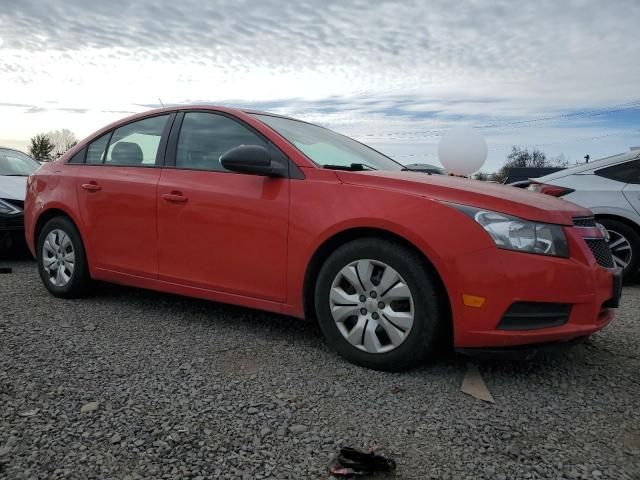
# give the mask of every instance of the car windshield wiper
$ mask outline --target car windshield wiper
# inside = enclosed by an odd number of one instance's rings
[[[352,163],[349,165],[340,165],[326,164],[322,165],[324,168],[336,170],[354,171],[373,170],[377,170],[377,169],[369,165],[361,163]]]
[[[17,177],[27,177],[30,175],[24,174],[0,174],[0,176]]]
[[[400,171],[407,171],[419,173],[424,173],[428,175],[432,175],[432,172],[423,172],[419,170],[417,170],[410,168],[404,167],[400,169],[402,170]]]

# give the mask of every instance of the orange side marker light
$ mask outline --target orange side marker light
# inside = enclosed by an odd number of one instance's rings
[[[475,296],[476,295],[463,294],[463,304],[469,307],[479,308],[483,306],[486,300],[486,298],[485,297]]]

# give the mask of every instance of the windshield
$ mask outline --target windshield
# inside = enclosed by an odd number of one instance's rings
[[[28,156],[20,152],[13,150],[0,148],[0,176],[28,176],[37,170],[40,164]]]
[[[300,121],[267,115],[258,114],[254,116],[272,128],[285,138],[316,164],[328,168],[340,168],[358,170],[402,170],[403,166],[384,155],[348,137],[318,126]]]

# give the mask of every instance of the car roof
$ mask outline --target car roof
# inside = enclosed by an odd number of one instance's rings
[[[636,150],[631,150],[631,151],[618,154],[600,159],[590,162],[577,165],[551,174],[536,178],[532,178],[531,180],[542,183],[575,174],[583,173],[602,168],[619,163],[640,158],[640,151]]]
[[[198,103],[194,104],[184,104],[167,106],[160,108],[148,110],[134,114],[124,119],[119,120],[115,123],[118,123],[122,120],[128,120],[140,117],[143,117],[157,113],[176,111],[201,110],[213,110],[231,113],[241,113],[255,115],[265,115],[301,121],[298,119],[280,114],[248,108],[244,108],[202,103]]]
[[[21,153],[25,155],[29,156],[28,154],[22,151],[15,148],[7,147],[0,145],[0,149],[3,150],[9,150]]]
[[[303,121],[296,118],[280,114],[276,114],[276,113],[258,110],[250,109],[236,109],[243,112],[244,113],[254,115],[261,115],[270,116],[288,119],[290,120]]]
[[[286,116],[268,112],[264,112],[256,110],[231,107],[212,104],[183,104],[179,105],[172,105],[143,111],[118,119],[103,127],[93,132],[80,142],[77,147],[82,147],[89,141],[110,130],[134,121],[148,117],[165,113],[185,111],[211,110],[225,113],[237,116],[248,115],[265,115],[293,120],[308,123],[301,120]]]

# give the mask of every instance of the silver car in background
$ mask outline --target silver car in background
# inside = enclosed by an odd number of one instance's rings
[[[596,221],[604,226],[609,233],[609,243],[616,265],[623,268],[624,277],[628,279],[635,275],[640,267],[640,149],[633,148],[628,152],[583,164],[531,180],[530,190],[559,197],[588,208],[594,212]]]

